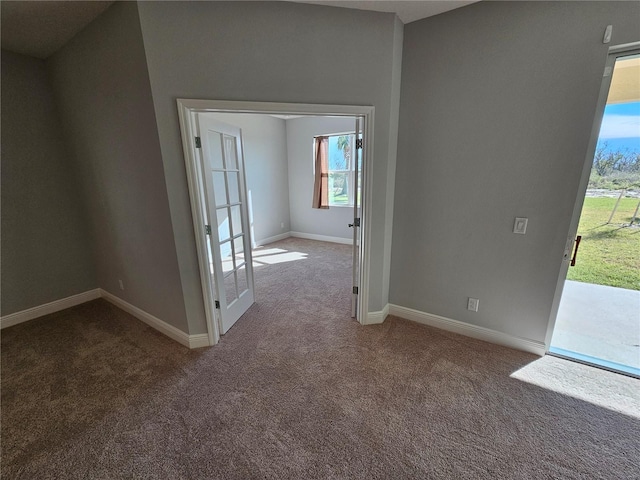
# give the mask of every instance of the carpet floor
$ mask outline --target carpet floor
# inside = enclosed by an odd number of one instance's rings
[[[190,351],[101,299],[3,330],[1,342],[2,479],[405,479],[588,479],[640,479],[640,381],[551,357],[542,358],[390,317],[381,325],[362,327],[350,317],[350,248],[296,238],[265,246],[256,257],[256,302],[215,347]]]

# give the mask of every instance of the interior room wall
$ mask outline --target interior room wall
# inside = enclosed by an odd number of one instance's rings
[[[612,46],[640,40],[638,2],[480,2],[470,6],[406,25],[405,30],[390,297],[392,303],[540,342],[544,339],[588,144],[609,45],[601,43],[606,26],[613,25]],[[529,217],[527,235],[512,234],[514,217]],[[467,296],[481,299],[478,313],[466,310]]]
[[[332,206],[328,209],[312,209],[312,196],[314,187],[313,148],[314,136],[329,135],[355,131],[355,117],[304,117],[286,120],[288,162],[289,166],[289,193],[291,217],[291,230],[299,233],[335,237],[351,242],[353,233],[348,224],[353,222],[354,215],[353,207]]]
[[[189,324],[201,329],[190,333],[203,333],[206,327],[178,118],[176,111],[176,98],[361,105],[373,105],[375,109],[375,156],[372,167],[373,193],[369,310],[381,310],[389,294],[383,290],[383,258],[391,252],[385,243],[386,201],[393,196],[393,185],[387,184],[390,156],[397,149],[390,135],[393,108],[392,77],[399,27],[393,14],[283,2],[141,2],[138,4],[160,141],[173,227]]]
[[[285,120],[266,115],[222,113],[212,113],[207,116],[241,128],[245,163],[245,173],[250,204],[250,218],[252,229],[252,242],[259,244],[290,231],[289,191],[286,130]]]
[[[383,292],[390,293],[390,284],[391,258],[394,218],[396,171],[398,148],[401,87],[404,33],[404,25],[396,16],[394,32],[393,55],[391,86],[391,116],[389,136],[390,136],[387,171],[386,175],[387,189],[394,191],[394,195],[388,197],[385,206],[386,210],[385,217],[387,221],[385,225],[384,237],[385,253],[383,257],[383,268],[382,281]],[[388,294],[384,304],[388,306],[389,298]]]
[[[185,332],[190,333],[185,311],[162,161],[136,2],[117,2],[48,60],[54,88],[75,161],[74,165],[83,186],[84,201],[89,209],[90,224],[95,244],[98,286]],[[124,290],[120,289],[118,280],[123,280]]]
[[[1,56],[1,202],[2,206],[1,225],[1,286],[2,294],[0,310],[3,316],[41,305],[93,289],[97,287],[89,230],[86,226],[86,213],[72,166],[68,146],[65,142],[44,61],[2,50]]]

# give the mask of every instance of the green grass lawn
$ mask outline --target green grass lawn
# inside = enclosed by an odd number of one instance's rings
[[[347,194],[342,194],[338,195],[330,194],[330,204],[333,205],[347,205],[349,204],[349,200]]]
[[[636,290],[640,290],[640,226],[629,227],[624,225],[628,225],[638,203],[638,199],[625,198],[621,200],[615,215],[610,224],[606,224],[617,200],[616,198],[586,197],[584,203],[577,235],[582,235],[582,239],[579,249],[576,266],[569,268],[567,279],[583,282],[624,288]]]

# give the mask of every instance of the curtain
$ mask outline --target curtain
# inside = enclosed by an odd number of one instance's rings
[[[329,183],[328,154],[328,137],[324,136],[320,136],[315,138],[315,148],[316,152],[315,167],[315,176],[313,198],[312,207],[319,209],[329,209],[329,197],[328,193]]]

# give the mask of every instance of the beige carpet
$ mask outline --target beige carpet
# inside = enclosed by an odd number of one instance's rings
[[[285,250],[264,255],[256,270],[257,302],[216,347],[190,352],[101,299],[2,331],[2,479],[105,479],[128,478],[171,479],[401,479],[405,478],[504,479],[640,479],[640,381],[549,357],[544,359],[393,318],[378,326],[362,327],[349,318],[350,250],[346,247],[290,238],[265,248]]]

